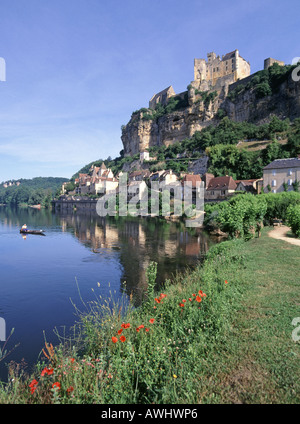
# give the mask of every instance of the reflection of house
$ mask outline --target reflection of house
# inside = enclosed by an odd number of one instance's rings
[[[210,200],[226,198],[227,197],[235,192],[237,185],[236,183],[231,176],[222,176],[220,177],[216,177],[210,180],[210,181],[207,188],[206,189],[205,195],[205,199]]]
[[[300,181],[300,157],[295,158],[283,159],[277,159],[272,162],[266,166],[263,170],[263,189],[266,193],[271,187],[271,191],[275,193],[284,191],[284,187],[285,183],[288,191],[293,190],[293,184],[296,181]]]
[[[248,180],[235,180],[236,184],[237,184],[236,191],[240,191],[247,192],[255,194],[258,194],[260,190],[260,182],[264,181],[261,179],[250,179]]]

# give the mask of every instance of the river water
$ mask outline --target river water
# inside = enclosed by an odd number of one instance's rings
[[[8,350],[19,344],[6,359],[0,362],[0,377],[4,379],[7,374],[7,363],[12,360],[19,362],[23,359],[29,366],[37,360],[46,340],[54,344],[58,342],[54,329],[60,332],[67,331],[78,319],[75,306],[84,310],[83,301],[87,305],[91,300],[113,298],[115,302],[122,297],[128,298],[132,294],[136,305],[139,304],[146,286],[145,271],[151,260],[158,263],[157,286],[174,275],[199,264],[207,250],[218,241],[201,230],[186,228],[183,223],[172,223],[154,218],[102,218],[95,215],[63,214],[50,211],[27,208],[14,209],[0,205],[0,316],[7,337],[14,327],[14,332],[7,344]],[[29,235],[22,237],[19,230],[25,222],[29,229],[45,229],[45,236]],[[0,341],[1,349],[4,343]]]

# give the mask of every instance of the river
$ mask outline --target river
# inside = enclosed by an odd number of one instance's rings
[[[86,305],[97,298],[106,301],[111,297],[115,302],[123,296],[126,301],[132,293],[135,304],[139,304],[146,286],[145,271],[151,260],[158,263],[157,287],[167,279],[189,267],[193,268],[200,262],[207,251],[217,240],[201,230],[186,228],[182,222],[175,223],[153,218],[105,218],[89,214],[65,214],[44,210],[37,210],[30,208],[13,209],[6,206],[0,206],[0,316],[5,324],[7,337],[14,327],[14,332],[7,344],[8,350],[19,344],[5,360],[0,362],[0,377],[4,379],[7,374],[6,363],[12,360],[19,362],[23,359],[29,366],[37,360],[46,340],[54,344],[58,342],[54,329],[60,332],[68,331],[78,319],[74,305],[84,311],[83,301]],[[22,237],[19,230],[25,222],[29,229],[45,229],[45,236],[29,235]],[[0,348],[5,343],[0,341]]]

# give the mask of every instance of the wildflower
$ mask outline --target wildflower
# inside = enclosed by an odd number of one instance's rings
[[[153,324],[155,320],[154,318],[153,318],[149,320],[150,324]]]
[[[177,379],[177,375],[175,374],[173,374],[173,378]]]
[[[112,338],[112,342],[115,343],[117,343],[118,339],[117,338],[113,336]]]
[[[158,303],[162,302],[161,301],[161,299],[157,298],[153,299]]]
[[[199,302],[203,301],[202,300],[202,299],[198,294],[196,297],[196,301]]]
[[[179,303],[180,308],[181,307],[184,307],[185,306],[184,303]]]
[[[52,388],[55,389],[56,389],[60,390],[61,388],[61,384],[58,382],[56,382],[52,384]]]
[[[149,332],[150,329],[149,328],[145,328],[145,331],[148,332]]]
[[[225,280],[225,284],[228,284],[228,282],[229,281]]]
[[[143,324],[138,327],[140,329],[144,328],[144,325]]]
[[[70,386],[67,390],[67,394],[69,394],[73,392],[74,391],[74,387],[72,386]]]
[[[70,358],[71,363],[74,363],[75,361],[75,359],[74,358]]]
[[[162,293],[160,294],[160,298],[164,298],[168,296],[167,295]]]
[[[38,381],[34,379],[29,385],[29,386],[31,390],[31,394],[33,394],[35,391],[37,387],[38,383]]]
[[[185,303],[186,301],[186,299],[182,299],[182,302]]]
[[[189,298],[189,301],[192,301],[192,298]]]
[[[118,329],[118,335],[120,335],[123,331],[122,327],[119,331]]]
[[[194,293],[191,295],[194,297],[196,297],[196,294]]]
[[[130,327],[130,323],[124,323],[120,326],[124,329],[126,329]]]
[[[41,374],[42,378],[45,374],[49,375],[52,375],[53,373],[53,368],[49,368],[45,367],[42,371]]]
[[[125,342],[126,341],[126,337],[125,336],[121,336],[120,339],[121,342]]]

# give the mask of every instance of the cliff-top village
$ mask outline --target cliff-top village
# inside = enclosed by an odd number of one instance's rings
[[[148,169],[143,169],[143,163],[149,163],[156,158],[149,155],[150,138],[145,142],[139,139],[138,146],[139,160],[135,162],[135,167],[128,172],[127,187],[135,187],[140,196],[150,188],[152,181],[163,182],[165,187],[180,182],[183,186],[186,181],[191,181],[194,192],[202,180],[204,184],[204,197],[206,201],[224,200],[237,192],[248,192],[256,194],[269,191],[274,193],[286,190],[284,185],[288,183],[288,191],[293,189],[293,182],[300,180],[300,158],[276,160],[266,166],[263,171],[263,178],[255,178],[243,180],[234,180],[230,174],[216,177],[207,171],[207,160],[201,170],[202,172],[175,173],[165,169],[151,173]],[[198,93],[214,90],[221,94],[224,90],[227,94],[230,86],[250,76],[250,64],[240,54],[237,49],[220,57],[213,52],[207,54],[207,59],[194,59],[194,79],[189,86],[189,97],[194,96]],[[67,194],[70,196],[98,196],[118,191],[120,176],[124,173],[121,171],[115,176],[111,169],[107,169],[104,163],[99,167],[92,165],[87,173],[81,173],[75,180],[75,189]],[[159,104],[167,105],[170,99],[177,95],[171,86],[151,97],[148,108],[154,110]],[[268,58],[263,61],[265,70],[275,63],[284,67],[284,62]],[[126,157],[131,155],[126,145],[126,140],[122,137]],[[62,194],[66,195],[66,187],[68,183],[64,183],[62,187]],[[176,128],[171,128],[171,132],[176,133]],[[187,92],[179,94],[182,98]],[[179,141],[175,136],[173,142]]]

